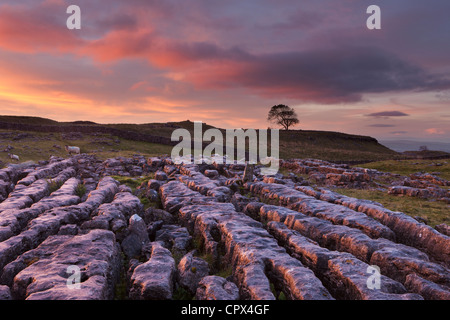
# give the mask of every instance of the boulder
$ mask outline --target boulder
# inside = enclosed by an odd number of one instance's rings
[[[148,261],[135,267],[130,280],[131,286],[129,295],[132,300],[165,300],[172,299],[174,283],[174,279],[176,271],[175,262],[169,250],[161,246],[158,242],[152,243],[151,257]]]
[[[0,301],[3,300],[12,300],[11,292],[9,287],[4,285],[0,285]]]
[[[209,275],[210,269],[208,263],[204,260],[198,257],[194,256],[195,251],[191,251],[183,257],[180,261],[178,265],[178,281],[181,286],[185,289],[192,294],[195,294],[198,286],[199,281],[205,276]]]
[[[150,241],[147,231],[147,227],[144,221],[140,216],[135,214],[131,217],[129,221],[129,225],[128,229],[129,233],[122,242],[122,248],[125,254],[129,257],[138,257],[141,255],[143,246]]]
[[[174,255],[180,256],[184,256],[187,252],[192,243],[192,238],[188,231],[185,227],[180,227],[176,225],[163,225],[156,233],[155,237],[155,241],[159,241],[163,243],[163,245],[174,253]]]
[[[151,207],[150,206],[145,212],[143,216],[144,219],[147,224],[156,221],[161,220],[166,224],[171,224],[175,223],[176,219],[176,217],[168,212],[164,210]]]
[[[427,300],[450,300],[450,287],[441,286],[437,284],[430,281],[424,279],[414,273],[410,273],[410,274],[406,276],[405,286],[410,292],[414,292],[419,294]]]
[[[155,174],[155,179],[159,181],[164,181],[168,180],[168,178],[167,174],[163,171],[157,171]]]
[[[218,171],[216,170],[205,170],[204,173],[205,176],[209,178],[214,179],[218,177],[219,175]]]
[[[232,282],[224,278],[217,276],[206,276],[199,282],[195,297],[196,297],[196,300],[239,300],[239,290],[237,286]]]
[[[44,300],[97,300],[112,299],[114,292],[114,287],[118,280],[121,263],[120,251],[117,246],[114,235],[111,231],[103,230],[93,230],[86,234],[74,236],[66,235],[51,236],[35,249],[27,252],[5,267],[3,276],[7,275],[13,278],[12,294],[15,299]],[[81,282],[78,290],[74,290],[68,286],[72,272],[68,271],[73,267],[80,271],[79,279]]]

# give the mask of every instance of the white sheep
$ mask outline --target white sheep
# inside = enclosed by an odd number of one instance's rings
[[[76,154],[80,154],[80,148],[75,146],[71,146],[65,145],[65,150],[70,154],[74,153]]]
[[[8,156],[13,160],[19,161],[20,160],[18,155],[13,154],[9,153],[8,152]]]

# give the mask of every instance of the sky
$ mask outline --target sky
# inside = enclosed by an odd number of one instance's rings
[[[295,129],[335,131],[372,136],[378,139],[413,139],[448,142],[450,138],[450,0],[320,0],[312,1],[290,0],[95,0],[1,0],[0,5],[0,114],[45,117],[61,121],[89,120],[101,123],[144,123],[191,120],[200,121],[223,128],[276,128],[266,120],[270,106],[284,103],[295,109],[301,123]],[[381,30],[370,30],[366,27],[367,7],[374,4],[381,8]],[[66,26],[68,5],[78,5],[81,10],[81,30],[69,30]]]

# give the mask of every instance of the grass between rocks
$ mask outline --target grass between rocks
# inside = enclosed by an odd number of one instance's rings
[[[114,300],[126,300],[128,299],[127,288],[127,272],[129,265],[129,260],[123,252],[121,252],[122,260],[121,258],[122,263],[121,270],[120,269],[119,280],[117,284],[116,282],[114,293]]]
[[[116,180],[121,184],[127,185],[131,189],[134,194],[140,185],[147,184],[149,180],[154,178],[154,173],[149,173],[139,177],[117,176],[112,176],[112,178]],[[155,201],[151,201],[144,193],[136,195],[144,206],[144,211],[151,207],[159,209],[162,209],[162,204],[159,198]]]
[[[433,227],[442,223],[450,224],[450,206],[444,202],[413,197],[393,195],[387,193],[387,191],[344,188],[332,188],[332,190],[344,195],[355,198],[375,201],[380,203],[389,210],[402,212],[413,217],[417,216],[426,219],[428,224]],[[450,180],[450,159],[438,160],[422,160],[417,159],[413,160],[393,160],[373,162],[357,166],[360,167],[374,169],[384,172],[388,172],[405,176],[419,172],[426,172],[435,174],[440,177],[445,179]],[[395,178],[387,177],[377,178],[376,182],[387,188]],[[310,182],[309,175],[305,174],[295,174],[299,177]],[[287,175],[290,171],[284,168],[280,168],[280,173]],[[440,186],[441,188],[450,189],[449,187],[444,187]]]
[[[419,172],[438,173],[437,176],[450,181],[450,159],[432,160],[421,160],[415,159],[413,160],[396,160],[380,161],[368,163],[358,166],[363,168],[375,169],[383,172],[387,172],[404,175],[408,175]]]
[[[427,220],[429,226],[434,227],[439,224],[443,223],[450,224],[450,219],[449,210],[450,206],[444,202],[438,201],[431,201],[414,197],[400,196],[387,194],[387,192],[370,190],[336,188],[332,190],[350,197],[375,201],[381,203],[386,208],[393,211],[399,211],[413,217],[418,216]]]
[[[111,177],[116,180],[121,184],[123,184],[129,187],[134,193],[138,187],[144,183],[147,183],[149,180],[154,178],[154,173],[150,173],[143,176],[136,177],[122,176],[118,176],[116,175]]]
[[[87,190],[86,191],[86,186],[84,184],[80,183],[76,186],[75,193],[78,197],[82,198],[85,194]]]
[[[195,296],[182,287],[181,286],[177,286],[174,291],[173,294],[172,299],[175,300],[195,300]]]
[[[61,188],[61,187],[63,184],[63,182],[61,181],[47,180],[49,190],[49,194],[50,194]]]

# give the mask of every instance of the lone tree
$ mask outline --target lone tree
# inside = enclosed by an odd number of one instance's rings
[[[291,108],[288,106],[281,104],[277,105],[276,105],[271,108],[268,114],[267,120],[273,123],[275,123],[282,126],[284,130],[289,130],[289,126],[290,127],[299,123],[298,117],[293,108]]]

